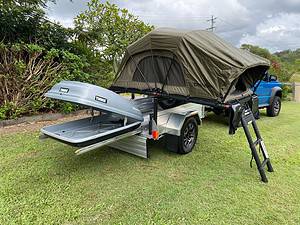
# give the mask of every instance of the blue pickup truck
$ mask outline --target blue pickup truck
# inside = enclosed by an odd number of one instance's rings
[[[282,88],[282,84],[278,81],[276,76],[275,75],[271,75],[267,73],[263,79],[257,82],[254,86],[253,90],[258,97],[258,105],[259,109],[266,108],[268,116],[273,117],[278,116],[280,112],[281,108]]]

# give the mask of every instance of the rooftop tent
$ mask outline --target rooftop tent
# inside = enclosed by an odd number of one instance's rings
[[[111,89],[116,90],[162,91],[169,94],[188,96],[211,100],[224,101],[226,96],[232,92],[243,91],[250,87],[259,79],[260,79],[268,68],[270,64],[268,60],[241,49],[234,47],[223,40],[213,33],[208,31],[192,31],[167,28],[160,28],[152,31],[128,47],[126,51]]]

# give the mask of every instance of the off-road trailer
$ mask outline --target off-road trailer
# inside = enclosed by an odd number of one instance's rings
[[[73,146],[81,147],[74,152],[78,155],[94,150],[106,145],[144,158],[149,158],[148,141],[164,138],[165,147],[169,150],[181,154],[185,154],[191,152],[197,140],[198,132],[198,127],[205,115],[205,106],[230,108],[231,116],[230,130],[234,132],[241,121],[251,148],[252,154],[256,162],[263,182],[268,182],[263,167],[267,165],[269,171],[273,171],[267,152],[255,122],[252,112],[248,106],[249,96],[242,101],[225,105],[209,102],[202,99],[186,98],[178,96],[145,91],[144,93],[147,97],[139,98],[135,99],[133,94],[142,92],[131,90],[132,96],[130,100],[123,97],[109,90],[93,85],[79,82],[69,81],[64,81],[55,85],[51,90],[46,93],[46,96],[55,99],[79,104],[91,109],[93,113],[88,117],[81,119],[45,127],[41,129],[42,134],[41,138],[45,138],[49,137]],[[171,97],[186,102],[178,106],[164,110],[160,108],[158,102],[160,98],[166,98]],[[257,136],[257,140],[253,142],[249,131],[247,127],[251,122]],[[256,144],[261,147],[264,158],[264,162],[261,163],[256,150]]]
[[[269,171],[273,171],[264,143],[261,137],[251,110],[257,101],[250,91],[251,87],[262,77],[269,68],[270,61],[237,48],[225,42],[211,32],[203,31],[193,31],[164,28],[154,30],[135,42],[127,48],[114,81],[109,90],[92,85],[76,82],[62,82],[54,86],[45,96],[52,98],[80,104],[100,112],[97,116],[43,128],[42,133],[47,136],[69,144],[81,147],[76,153],[80,154],[107,145],[147,158],[148,156],[147,140],[165,138],[169,149],[182,154],[190,152],[193,148],[197,139],[198,127],[204,115],[204,106],[227,111],[230,116],[230,126],[229,133],[234,134],[240,123],[245,132],[254,159],[261,176],[262,181],[267,182],[264,168],[266,164]],[[159,109],[159,103],[167,99],[175,100],[181,103],[176,106],[166,110]],[[116,93],[122,92],[147,95],[147,98],[127,100]],[[251,137],[248,126],[252,124],[256,137],[255,142]],[[257,151],[257,145],[263,154],[263,162],[260,161]]]
[[[64,81],[55,85],[50,91],[46,93],[46,96],[54,99],[66,101],[82,105],[92,109],[94,113],[89,117],[60,124],[53,125],[42,128],[41,131],[45,137],[50,137],[73,146],[80,147],[75,153],[79,155],[106,145],[145,158],[149,158],[149,153],[147,143],[149,139],[157,140],[164,137],[167,149],[174,152],[185,154],[192,151],[197,139],[198,128],[204,115],[204,106],[200,104],[188,103],[175,107],[171,109],[163,110],[157,105],[157,98],[152,96],[134,99],[127,99],[111,91],[94,85],[70,81]]]

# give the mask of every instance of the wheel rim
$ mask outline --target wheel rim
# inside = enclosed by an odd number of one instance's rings
[[[279,113],[280,109],[280,103],[281,102],[278,101],[274,102],[274,107],[273,105],[275,115],[277,115]]]
[[[194,123],[189,123],[185,129],[183,135],[183,144],[185,149],[189,149],[194,145],[195,139],[195,132],[196,128]]]

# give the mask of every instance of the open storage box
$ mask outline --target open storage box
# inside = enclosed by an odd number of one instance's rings
[[[74,146],[83,147],[111,138],[130,131],[135,129],[140,126],[140,122],[133,119],[128,119],[125,125],[125,119],[120,116],[111,114],[106,114],[104,115],[95,116],[81,119],[60,124],[53,125],[42,128],[42,133],[53,138]]]
[[[53,87],[50,91],[46,93],[46,96],[52,98],[79,104],[100,111],[99,115],[85,118],[77,120],[49,126],[42,128],[41,132],[45,135],[71,145],[82,147],[106,140],[133,130],[140,126],[143,119],[142,113],[135,106],[132,102],[117,94],[106,89],[96,86],[79,82],[67,81],[63,81]]]

